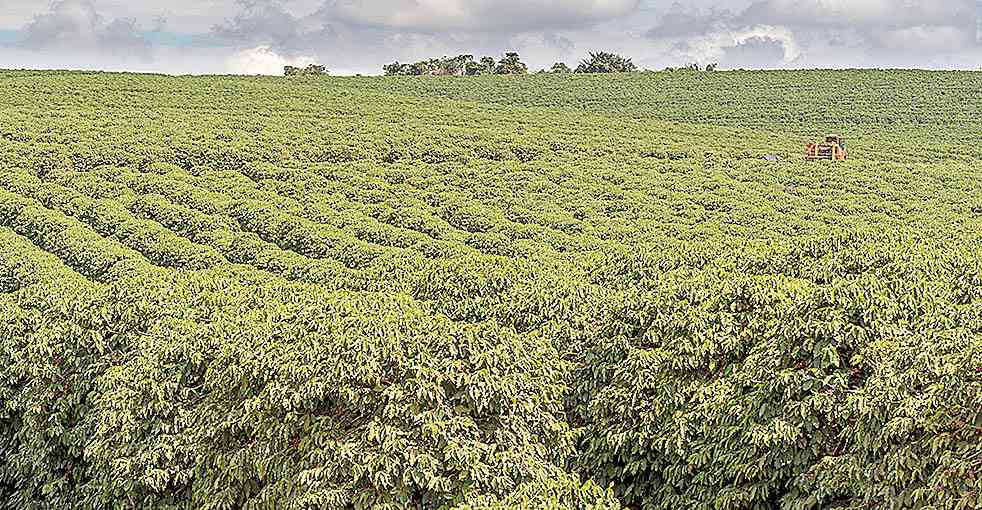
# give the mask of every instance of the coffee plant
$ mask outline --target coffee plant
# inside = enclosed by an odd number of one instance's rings
[[[125,74],[0,71],[0,385],[0,509],[32,509],[487,509],[976,509],[982,502],[982,154],[978,147],[982,78],[971,72],[853,71],[579,74],[454,77],[173,77]],[[838,163],[803,163],[801,150],[829,130],[850,139],[850,160]]]

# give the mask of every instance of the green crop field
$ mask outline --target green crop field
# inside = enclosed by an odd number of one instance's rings
[[[463,77],[200,77],[19,71],[0,75],[0,509],[261,509],[531,508],[746,509],[975,509],[982,505],[982,106],[982,73],[893,71],[697,72]],[[804,146],[832,132],[848,138],[849,161],[804,163]]]

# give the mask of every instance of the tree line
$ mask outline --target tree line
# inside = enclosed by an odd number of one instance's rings
[[[302,68],[289,65],[284,67],[284,76],[294,76],[325,75],[329,73],[325,66],[316,64],[311,64]]]
[[[486,56],[478,60],[472,55],[467,54],[450,57],[433,58],[413,63],[404,63],[396,62],[383,66],[383,73],[388,76],[425,75],[470,76],[492,74],[528,74],[529,70],[517,52],[508,52],[499,60]],[[609,52],[593,52],[574,69],[562,62],[557,62],[548,70],[543,69],[538,73],[554,73],[558,74],[575,73],[606,73],[635,72],[639,70],[631,59]]]
[[[397,61],[381,67],[385,76],[471,76],[496,74],[501,75],[521,75],[529,73],[529,69],[517,52],[507,52],[499,59],[488,56],[477,59],[472,54],[463,54],[452,57],[447,56],[423,60],[413,63],[402,63]],[[592,52],[573,69],[563,62],[556,62],[549,70],[541,69],[537,73],[568,74],[623,73],[639,72],[639,68],[631,59],[614,53],[601,51]],[[285,66],[284,75],[291,76],[326,75],[328,70],[322,65],[311,64],[304,68]],[[683,67],[664,69],[668,71],[716,71],[718,64],[714,63],[701,67],[697,62]]]
[[[499,61],[487,55],[478,60],[472,55],[466,54],[450,57],[433,58],[412,63],[401,63],[397,61],[383,66],[383,73],[388,76],[450,75],[463,75],[470,76],[492,74],[528,74],[528,66],[521,59],[518,53],[508,51]]]

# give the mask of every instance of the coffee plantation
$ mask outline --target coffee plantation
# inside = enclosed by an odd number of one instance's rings
[[[568,509],[974,509],[982,506],[982,191],[982,74],[970,72],[814,71],[431,77],[175,77],[125,74],[9,71],[0,73],[0,426],[0,509],[260,509],[535,508]],[[850,139],[849,161],[804,163],[802,147],[830,131]]]

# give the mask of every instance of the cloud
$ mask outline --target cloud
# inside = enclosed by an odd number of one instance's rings
[[[321,62],[320,56],[328,52],[315,49],[332,47],[332,34],[312,16],[299,16],[288,10],[283,0],[234,0],[238,11],[221,22],[212,26],[210,36],[240,50],[225,59],[225,71],[233,74],[254,75],[282,75],[285,66],[303,67],[307,65]],[[339,62],[334,58],[329,58],[325,61],[333,67]],[[350,51],[357,52],[357,46]]]
[[[75,44],[80,43],[95,44],[102,20],[92,3],[87,0],[63,0],[52,5],[50,12],[35,16],[25,29],[25,38],[23,44],[30,48],[42,48],[66,44]]]
[[[116,19],[106,22],[91,0],[61,0],[53,3],[48,12],[34,16],[23,31],[22,47],[33,50],[57,50],[75,52],[90,50],[108,51],[134,55],[145,59],[150,57],[150,44],[139,32],[134,20],[126,19]]]
[[[761,25],[738,30],[715,30],[694,38],[680,46],[676,50],[685,58],[691,61],[703,63],[719,62],[727,50],[743,46],[750,42],[768,42],[780,45],[783,51],[783,63],[788,64],[797,60],[801,55],[801,50],[792,32],[784,27],[765,25]]]
[[[513,32],[583,27],[631,13],[639,7],[639,0],[333,0],[327,2],[321,12],[325,16],[347,24],[382,27],[410,31],[434,31],[445,30],[468,31],[496,31]]]
[[[953,49],[967,47],[977,42],[976,35],[953,26],[931,26],[920,25],[881,32],[876,33],[876,41],[881,47],[899,50],[922,53],[943,52]]]
[[[743,13],[744,22],[806,26],[816,25],[853,28],[876,27],[896,28],[919,25],[940,26],[952,26],[969,25],[974,29],[979,9],[978,0],[759,0],[749,6]]]
[[[557,60],[574,63],[590,51],[605,50],[631,56],[638,65],[652,70],[696,61],[718,61],[722,67],[890,67],[977,68],[982,60],[982,4],[976,0],[692,0],[670,6],[670,0],[170,0],[163,2],[117,0],[0,0],[0,59],[6,65],[147,70],[170,72],[216,73],[226,69],[232,53],[250,50],[255,58],[241,57],[238,72],[255,72],[261,62],[272,61],[264,72],[279,72],[280,61],[256,49],[264,48],[286,62],[312,56],[336,72],[378,73],[383,63],[463,53],[499,56],[505,51],[518,51],[531,68],[548,67]]]
[[[237,0],[236,4],[241,8],[239,13],[214,26],[212,30],[213,35],[225,40],[236,42],[265,42],[280,46],[288,45],[297,39],[300,33],[300,21],[292,14],[277,0]]]
[[[310,55],[334,68],[356,70],[367,73],[378,73],[383,63],[395,61],[413,61],[437,56],[464,53],[499,56],[506,51],[520,50],[531,65],[548,65],[571,52],[575,44],[566,29],[544,30],[543,26],[580,26],[632,11],[638,7],[638,0],[446,0],[328,0],[306,14],[284,0],[235,0],[236,11],[211,28],[211,36],[234,48],[254,51],[258,46],[287,59],[297,55]]]
[[[704,34],[716,29],[723,28],[734,23],[737,16],[730,11],[711,9],[704,11],[697,9],[687,9],[682,4],[675,2],[670,10],[661,17],[656,25],[648,31],[648,38],[660,38],[688,37],[697,34]]]
[[[309,56],[287,57],[279,54],[268,46],[260,46],[237,52],[226,59],[226,70],[232,74],[251,75],[283,75],[284,67],[289,65],[299,67],[303,67],[315,63],[315,59]]]
[[[770,68],[780,67],[785,64],[785,52],[784,45],[780,42],[769,39],[751,37],[741,44],[724,49],[724,54],[720,57],[719,62],[726,62],[728,68],[745,69]]]
[[[749,39],[779,43],[783,50],[782,64],[798,66],[845,66],[904,61],[902,55],[919,55],[918,61],[932,61],[957,52],[977,52],[982,46],[979,36],[982,16],[982,3],[977,0],[774,0],[756,0],[740,11],[691,9],[676,2],[645,35],[652,40],[672,43],[672,53],[678,57],[706,62],[724,58],[729,50],[738,48],[741,61],[756,61],[749,53],[756,48],[768,53],[774,46],[766,44],[746,45]],[[722,61],[723,67],[730,67],[729,63]]]

